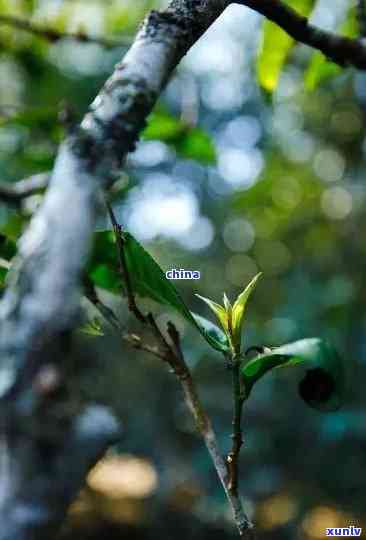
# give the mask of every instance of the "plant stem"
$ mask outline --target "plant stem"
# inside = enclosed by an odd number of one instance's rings
[[[123,245],[124,243],[122,228],[117,221],[115,217],[114,213],[110,204],[106,200],[106,204],[113,228],[115,236],[117,248],[117,254],[119,265],[119,269],[123,282],[125,283],[128,300],[128,305],[129,309],[135,316],[140,322],[146,322],[145,316],[141,312],[138,307],[136,303],[128,270],[124,247]]]
[[[179,372],[175,371],[183,390],[186,403],[194,418],[196,426],[204,441],[224,490],[232,510],[235,522],[241,537],[248,539],[254,539],[254,535],[253,526],[243,509],[239,494],[237,489],[233,490],[230,486],[230,480],[224,458],[222,457],[214,431],[211,422],[202,405],[190,372],[186,364],[182,362],[180,368]]]
[[[240,364],[238,356],[234,355],[232,361],[232,377],[233,399],[233,419],[232,424],[233,428],[232,439],[232,448],[227,457],[227,464],[229,475],[228,489],[232,494],[237,495],[238,493],[238,465],[240,450],[243,443],[241,424],[243,401],[240,380]]]

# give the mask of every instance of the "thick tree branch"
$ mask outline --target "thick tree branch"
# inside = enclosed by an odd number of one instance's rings
[[[129,45],[131,44],[131,39],[129,38],[113,40],[95,36],[89,36],[82,32],[75,33],[62,31],[38,25],[31,22],[25,19],[10,15],[0,15],[0,25],[7,26],[29,33],[51,42],[56,42],[65,39],[71,39],[83,43],[94,43],[106,48],[111,48]]]
[[[236,0],[236,3],[248,6],[264,16],[278,25],[297,41],[301,42],[314,48],[320,51],[331,60],[343,66],[347,65],[356,67],[360,69],[366,69],[366,47],[360,40],[343,37],[333,33],[325,31],[309,23],[307,18],[299,14],[293,9],[285,4],[280,0]]]
[[[72,327],[78,314],[80,277],[88,252],[98,208],[98,189],[109,184],[115,171],[119,169],[126,153],[132,149],[150,111],[173,69],[188,49],[224,9],[226,2],[221,0],[183,1],[174,0],[165,13],[152,12],[147,18],[136,38],[134,44],[94,102],[79,128],[65,141],[59,152],[43,204],[20,242],[18,259],[11,283],[3,298],[0,308],[1,327],[0,334],[0,350],[3,359],[1,369],[9,374],[0,390],[0,395],[5,395],[16,382],[18,370],[22,370],[36,350],[37,354],[57,335]]]
[[[45,436],[44,440],[38,439],[29,432],[26,440],[21,426],[12,426],[11,435],[2,440],[0,448],[0,540],[46,540],[54,537],[54,527],[63,521],[70,502],[83,486],[88,471],[104,453],[110,445],[118,441],[120,433],[118,424],[106,408],[99,406],[91,406],[64,425],[60,425],[53,435],[53,440]],[[47,424],[42,429],[47,430]]]
[[[89,456],[89,433],[81,429],[71,449],[67,443],[70,438],[70,424],[82,425],[83,416],[63,410],[56,443],[44,419],[55,409],[56,403],[48,393],[42,393],[41,407],[37,381],[42,378],[43,371],[51,362],[57,372],[62,372],[67,355],[67,336],[79,318],[81,277],[89,252],[100,200],[100,188],[108,186],[121,165],[126,154],[133,148],[148,115],[172,72],[184,54],[222,12],[228,2],[221,0],[174,0],[164,13],[152,12],[147,18],[129,51],[92,105],[81,125],[73,131],[60,148],[43,203],[20,242],[17,259],[12,268],[8,286],[0,304],[0,369],[1,431],[3,464],[0,485],[1,540],[43,539],[48,535],[50,528],[61,523],[65,509],[76,494],[88,468],[96,458]],[[99,431],[98,448],[102,451],[111,441],[111,430]],[[81,480],[64,487],[64,483],[70,477],[70,473],[55,474],[55,467],[72,466],[72,477]],[[52,452],[45,452],[44,448],[53,448]],[[8,512],[13,507],[15,514]]]

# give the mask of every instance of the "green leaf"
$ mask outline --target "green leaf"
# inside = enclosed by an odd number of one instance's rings
[[[282,70],[291,50],[295,44],[295,40],[277,25],[267,19],[263,25],[262,43],[257,60],[257,73],[259,84],[267,91],[271,93],[276,89],[279,81]],[[308,16],[313,8],[315,0],[293,0],[287,2],[290,6],[300,14],[304,16]]]
[[[214,313],[219,320],[222,326],[225,330],[226,331],[228,331],[228,315],[226,309],[219,304],[209,299],[198,294],[196,294],[196,296],[206,303]]]
[[[199,128],[191,128],[181,140],[176,143],[175,147],[179,155],[187,159],[192,159],[205,164],[214,164],[216,161],[216,152],[214,144],[209,134]]]
[[[233,306],[232,311],[232,332],[234,340],[236,344],[240,343],[241,333],[242,324],[246,306],[249,298],[256,285],[261,273],[258,273],[251,281],[244,290],[238,297]]]
[[[314,91],[320,84],[328,80],[333,78],[338,75],[342,72],[342,68],[338,65],[334,63],[327,60],[327,59],[321,52],[317,51],[318,52],[313,53],[310,63],[306,71],[305,76],[305,86],[306,90],[310,91]]]
[[[161,304],[171,307],[180,314],[198,330],[212,347],[221,352],[226,352],[228,349],[228,342],[217,327],[216,333],[220,338],[216,338],[212,329],[214,325],[211,324],[210,330],[207,329],[207,324],[203,324],[188,309],[174,286],[166,277],[164,272],[155,261],[141,245],[134,238],[131,234],[124,232],[124,250],[127,269],[129,274],[133,290],[141,296],[150,298]]]
[[[107,264],[100,264],[95,267],[89,272],[89,277],[96,287],[108,290],[112,292],[117,292],[121,290],[121,277],[118,271],[114,268]]]
[[[182,299],[172,283],[166,278],[165,274],[155,261],[137,241],[128,233],[124,233],[126,262],[134,291],[142,297],[148,297],[161,304],[171,307],[178,312],[198,330],[212,347],[224,353],[228,350],[228,341],[223,332],[213,324],[209,325],[208,322],[191,313],[184,303]],[[108,290],[114,293],[124,291],[124,284],[118,270],[119,264],[116,249],[116,245],[113,232],[108,231],[94,233],[94,243],[93,252],[87,270],[87,275],[94,285]]]
[[[305,86],[306,90],[313,91],[321,84],[339,75],[343,71],[341,66],[329,60],[321,52],[317,51],[312,54],[311,59],[304,76]],[[348,12],[345,20],[339,31],[340,35],[351,38],[356,38],[359,34],[359,26],[355,7],[352,7]]]
[[[334,411],[340,407],[344,398],[346,382],[343,362],[333,347],[319,338],[310,338],[294,342],[274,349],[269,353],[262,354],[252,359],[240,369],[246,395],[248,398],[255,383],[273,368],[301,366],[305,367],[307,371],[305,376],[299,385],[299,392],[304,401],[314,408],[325,411]]]
[[[101,325],[98,319],[95,318],[89,322],[79,329],[79,332],[93,337],[99,337],[104,335]]]
[[[147,126],[142,134],[142,139],[153,140],[161,140],[168,143],[176,141],[184,132],[187,128],[180,120],[164,112],[154,112],[149,117]]]
[[[122,287],[122,282],[120,274],[118,270],[118,260],[116,250],[116,246],[113,232],[109,231],[103,231],[94,233],[94,243],[91,257],[86,272],[88,277],[96,286],[110,291],[115,293],[121,291]]]
[[[12,241],[17,241],[21,234],[25,225],[29,220],[17,212],[11,212],[8,220],[4,223],[0,225],[0,234],[2,234]]]
[[[177,118],[176,118],[164,111],[159,111],[151,114],[147,126],[143,132],[142,138],[146,140],[161,140],[172,146],[180,156],[188,159],[192,159],[207,164],[213,164],[216,160],[216,153],[214,144],[209,134],[200,128],[191,126]]]
[[[216,342],[221,344],[221,349],[219,351],[226,352],[228,348],[228,339],[225,333],[217,326],[207,319],[195,313],[191,312],[192,315],[198,325],[205,331],[206,335],[208,335]]]
[[[4,260],[9,261],[15,256],[16,252],[16,242],[8,237],[0,233],[0,257]]]

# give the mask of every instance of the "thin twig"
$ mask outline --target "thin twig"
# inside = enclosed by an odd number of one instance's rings
[[[22,199],[38,193],[43,190],[48,186],[50,176],[49,173],[40,173],[14,183],[0,183],[0,200],[7,203],[14,204],[18,204]]]
[[[232,448],[227,457],[227,463],[229,474],[229,479],[228,488],[232,494],[237,495],[238,493],[238,475],[239,455],[243,442],[241,424],[243,401],[240,382],[240,363],[238,358],[234,358],[232,364],[233,401],[233,419],[232,423],[233,427],[232,439],[233,441]]]
[[[87,278],[85,278],[84,283],[84,292],[86,297],[95,307],[100,313],[111,325],[115,330],[120,331],[122,330],[119,319],[112,309],[108,306],[103,303],[99,298],[93,283]]]
[[[115,236],[119,266],[119,271],[121,275],[122,279],[126,286],[126,290],[128,299],[128,305],[129,309],[136,317],[141,322],[145,322],[146,318],[139,309],[136,303],[128,270],[124,247],[124,240],[122,228],[117,221],[111,206],[107,201],[106,203],[108,211],[111,221]]]
[[[233,512],[234,519],[241,538],[254,539],[254,534],[253,525],[245,513],[238,492],[230,489],[228,471],[224,460],[219,448],[216,436],[210,420],[201,402],[190,371],[185,361],[181,351],[179,333],[171,322],[168,326],[168,332],[178,353],[171,357],[170,364],[181,384],[187,406],[191,413],[195,421],[196,426],[204,441]]]
[[[122,46],[130,46],[132,41],[129,37],[112,40],[96,36],[90,36],[81,31],[76,33],[64,31],[38,25],[31,22],[25,19],[10,15],[0,15],[0,25],[10,26],[19,30],[21,30],[51,42],[56,42],[65,39],[71,39],[83,43],[94,43],[106,48],[114,48]]]
[[[135,334],[127,333],[123,333],[123,329],[117,316],[112,309],[101,301],[93,285],[89,283],[84,283],[84,289],[85,297],[91,302],[101,315],[121,336],[123,341],[124,341],[137,350],[142,350],[160,358],[165,361],[165,355],[161,353],[159,347],[150,345],[142,341],[141,337]]]

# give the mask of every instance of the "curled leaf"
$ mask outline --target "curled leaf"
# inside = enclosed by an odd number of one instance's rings
[[[245,393],[247,398],[256,382],[262,378],[272,368],[303,366],[308,370],[299,385],[299,393],[303,400],[315,409],[326,411],[334,411],[340,407],[344,398],[346,383],[345,369],[342,361],[338,354],[332,346],[318,338],[310,338],[301,340],[275,348],[270,351],[255,357],[241,368],[241,372]]]
[[[217,326],[210,321],[203,317],[195,313],[191,312],[191,314],[195,320],[198,325],[202,328],[205,333],[207,340],[207,337],[211,338],[213,343],[219,343],[221,347],[221,352],[224,352],[228,350],[228,339],[225,333]]]

